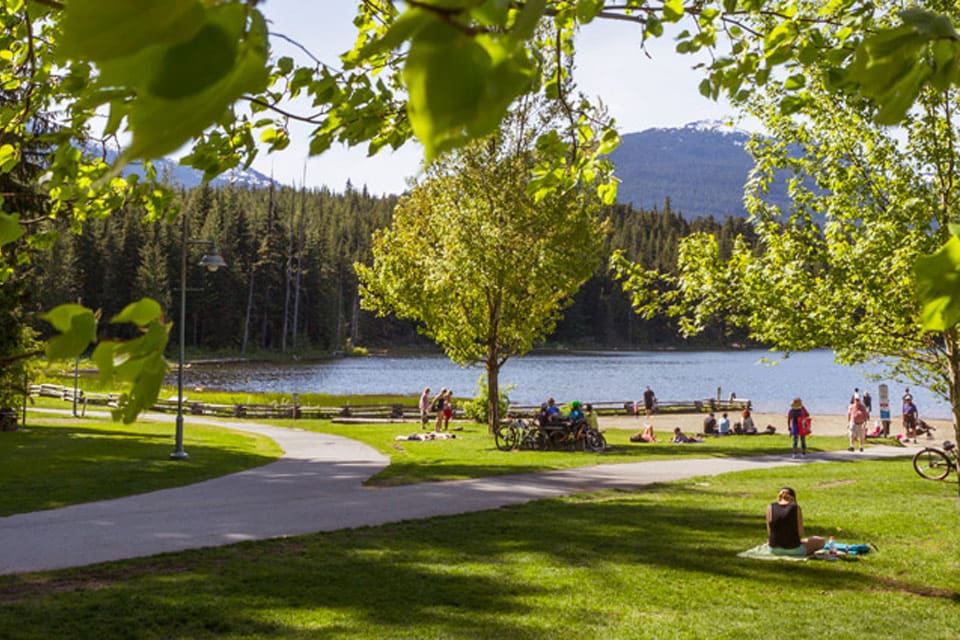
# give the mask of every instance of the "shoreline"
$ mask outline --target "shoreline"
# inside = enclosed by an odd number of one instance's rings
[[[649,422],[657,432],[672,432],[677,426],[690,435],[702,432],[705,413],[687,414],[655,414],[648,418],[644,416],[600,416],[599,423],[601,428],[609,428],[640,431]],[[834,414],[812,414],[812,435],[845,436],[849,434],[846,416]],[[928,419],[924,420],[936,429],[933,439],[922,435],[918,440],[918,444],[926,442],[937,443],[947,440],[954,440],[955,436],[952,421],[941,419]],[[786,415],[755,411],[752,415],[757,428],[762,431],[768,424],[776,427],[776,435],[787,435]],[[892,437],[902,432],[900,416],[893,416],[891,420],[890,433]],[[732,424],[739,420],[739,414],[728,413]],[[871,417],[868,423],[868,431],[873,429],[874,423],[878,418]],[[719,418],[722,412],[716,412],[715,416]]]

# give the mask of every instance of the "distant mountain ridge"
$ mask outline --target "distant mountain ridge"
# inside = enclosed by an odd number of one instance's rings
[[[201,171],[180,164],[173,160],[164,158],[152,161],[158,176],[162,181],[188,189],[198,186],[202,183],[203,175]],[[267,188],[272,184],[280,186],[279,182],[253,169],[244,169],[234,168],[213,179],[209,184],[214,187],[231,186],[239,186],[253,189]],[[133,173],[143,174],[143,168],[141,162],[137,161],[127,166],[124,170],[124,176]]]
[[[662,209],[668,197],[672,209],[690,219],[710,215],[721,219],[724,215],[746,216],[743,204],[743,187],[753,166],[753,160],[745,148],[751,134],[716,122],[702,121],[688,124],[679,128],[655,128],[623,135],[621,145],[609,156],[621,181],[618,190],[618,201],[645,210]],[[784,183],[776,183],[766,199],[784,208],[789,201]]]

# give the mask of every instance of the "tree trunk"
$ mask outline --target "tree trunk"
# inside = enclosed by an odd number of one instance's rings
[[[943,333],[944,346],[948,361],[949,398],[954,422],[954,442],[960,444],[960,344],[958,344],[958,330],[956,326]],[[960,501],[960,482],[958,482],[958,501]]]
[[[491,434],[495,433],[500,423],[500,360],[497,356],[496,348],[490,347],[487,353],[487,429]]]
[[[252,267],[250,274],[247,301],[243,326],[243,334],[242,339],[241,354],[246,355],[247,351],[254,297],[255,267]]]
[[[293,315],[292,320],[292,346],[295,353],[297,349],[297,341],[299,329],[298,324],[299,315],[302,262],[304,246],[306,195],[305,183],[301,188],[301,198],[300,215],[298,227],[297,249],[296,262],[296,271],[294,289]],[[304,170],[304,182],[305,180],[305,168]]]

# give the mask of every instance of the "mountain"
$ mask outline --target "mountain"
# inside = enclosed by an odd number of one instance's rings
[[[668,197],[673,210],[681,213],[688,219],[710,215],[718,218],[728,215],[746,215],[743,205],[743,187],[753,166],[752,158],[744,148],[751,134],[713,122],[694,122],[679,128],[655,128],[624,135],[618,149],[610,155],[621,183],[618,189],[618,200],[644,210],[662,209]],[[785,185],[781,181],[773,186],[766,199],[785,208],[788,201]]]
[[[182,186],[187,189],[201,185],[203,175],[201,171],[177,163],[176,161],[164,158],[152,161],[160,179],[171,184]],[[217,187],[230,185],[245,187],[253,189],[269,187],[272,182],[278,187],[280,183],[265,175],[253,169],[231,169],[210,182],[210,186]],[[124,176],[133,173],[144,174],[141,162],[137,161],[127,166],[124,170]]]

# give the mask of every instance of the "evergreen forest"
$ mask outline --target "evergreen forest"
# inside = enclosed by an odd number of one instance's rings
[[[234,355],[285,353],[307,356],[339,351],[351,345],[379,349],[420,349],[433,347],[409,322],[379,317],[360,308],[354,262],[369,262],[372,231],[388,225],[398,198],[374,196],[348,183],[343,193],[320,189],[218,187],[200,186],[181,194],[189,224],[188,239],[213,239],[228,266],[210,273],[198,264],[205,247],[188,244],[185,344],[189,350]],[[147,221],[144,211],[128,209],[100,219],[86,219],[76,234],[63,227],[55,240],[54,250],[36,253],[25,290],[27,316],[42,335],[51,329],[37,316],[61,303],[78,301],[110,318],[130,302],[145,296],[159,301],[168,320],[179,318],[180,259],[183,236],[180,221]],[[547,346],[574,348],[620,348],[713,347],[745,342],[745,337],[718,324],[689,342],[680,336],[674,320],[662,317],[645,320],[632,311],[629,296],[603,267],[577,293]],[[686,219],[666,201],[659,210],[643,211],[619,204],[602,212],[611,223],[606,252],[619,248],[648,267],[670,272],[676,269],[678,240],[691,232],[704,231],[717,235],[723,258],[728,257],[737,234],[752,238],[751,226],[741,217]],[[103,322],[106,331],[122,331]]]

